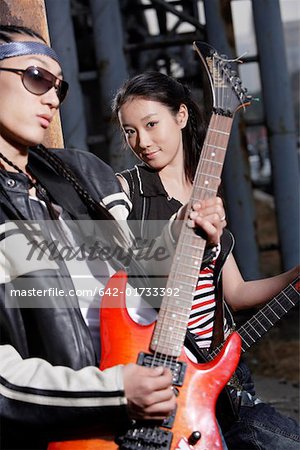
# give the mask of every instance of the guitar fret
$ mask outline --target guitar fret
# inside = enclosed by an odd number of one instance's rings
[[[201,171],[201,177],[202,175],[204,176],[219,180],[220,180],[219,176],[213,175],[214,174],[207,173],[203,171],[202,173]],[[202,187],[197,187],[196,190],[200,190],[201,188]]]
[[[226,148],[212,144],[206,144],[206,147],[210,147],[215,149],[222,150],[226,151]],[[205,162],[205,159],[202,159],[202,161],[204,160]]]
[[[283,316],[293,307],[296,305],[299,300],[299,290],[294,286],[299,286],[299,275],[296,279],[262,308],[247,322],[237,330],[242,340],[242,351],[244,352],[249,348],[260,338]],[[222,346],[222,345],[209,354],[209,359],[211,359],[218,354]],[[278,314],[272,309],[276,308]],[[271,319],[271,315],[274,317],[273,322]],[[253,332],[256,334],[253,336]]]
[[[195,251],[191,253],[183,253],[183,257],[185,257],[191,259],[200,260],[202,255],[199,255],[197,251],[196,250],[198,249],[195,249]],[[176,257],[174,259],[174,264],[180,262],[182,258]]]
[[[197,281],[199,273],[198,275],[198,270],[197,273],[195,275],[186,273],[184,272],[177,271],[176,274],[176,275],[180,275],[184,276],[188,278],[192,278],[196,280]]]
[[[280,304],[276,298],[276,301],[279,307],[283,309],[284,313],[286,313],[287,312],[281,303]]]
[[[296,302],[295,304],[293,303],[291,298],[288,297],[285,293],[284,291],[283,293],[288,301],[291,303],[293,304],[291,305],[295,306]],[[298,291],[297,291],[294,289],[295,292],[299,294]]]
[[[170,319],[173,320],[175,317],[180,316],[185,317],[183,318],[189,317],[188,313],[181,312],[177,310],[175,311],[177,312],[174,312],[170,311],[171,317]]]
[[[198,276],[199,272],[200,265],[199,264],[199,259],[197,258],[189,264],[187,262],[182,264],[178,263],[178,264],[175,268],[177,271],[180,267],[184,272],[185,269],[188,273],[189,270],[194,276]]]
[[[209,188],[205,186],[205,191],[208,192],[216,193],[217,190],[215,189]],[[203,185],[203,187],[202,190],[204,187]],[[200,188],[201,190],[201,187]]]
[[[215,132],[219,134],[219,133],[224,135],[229,136],[230,133],[225,131],[218,130],[210,128],[209,127],[209,131],[211,131]]]
[[[257,329],[253,327],[251,323],[249,323],[249,324],[256,334],[260,337],[261,337],[261,336],[257,330],[255,330]]]
[[[277,315],[279,314],[276,314],[275,310],[271,310],[271,314],[272,313],[277,317],[275,318],[280,319],[281,316]]]
[[[187,268],[191,269],[191,264],[189,264],[181,262],[180,265],[182,267],[189,267]],[[198,258],[194,257],[194,259],[196,258],[196,260],[194,263],[196,266],[197,261],[198,263],[199,258]],[[199,273],[199,269],[198,267],[198,271]],[[192,268],[193,270],[193,267]]]
[[[209,158],[203,158],[203,161],[210,163],[213,163],[211,164],[216,165],[223,166],[223,162],[216,161],[214,158],[213,160]],[[208,154],[207,156],[209,156]]]
[[[254,316],[253,319],[254,320],[262,327],[265,332],[269,331],[267,330],[269,329],[266,329],[260,321]]]
[[[273,322],[270,320],[269,319],[266,314],[262,313],[263,316],[267,319],[269,323],[273,326]]]
[[[168,336],[170,336],[169,332],[172,331],[172,339],[170,340],[173,340],[182,336],[182,331],[183,327],[179,325],[181,324],[179,323],[177,323],[175,327],[174,322],[170,321],[167,327],[164,328],[164,332],[168,332]],[[181,325],[183,325],[184,322],[183,321]]]
[[[244,338],[242,339],[244,344],[246,344],[249,349],[251,346],[251,344],[247,343],[248,342],[244,339],[246,338]],[[245,350],[242,346],[242,349],[245,353],[246,350],[246,348]]]
[[[248,334],[246,330],[245,330],[247,334],[251,339],[254,343],[255,341],[249,333]]]

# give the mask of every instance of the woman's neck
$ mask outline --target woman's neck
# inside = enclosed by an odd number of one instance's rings
[[[174,167],[169,165],[162,170],[158,172],[163,185],[170,198],[171,197],[179,201],[183,204],[187,203],[190,198],[192,190],[192,183],[186,178],[183,167],[179,169],[178,167]]]

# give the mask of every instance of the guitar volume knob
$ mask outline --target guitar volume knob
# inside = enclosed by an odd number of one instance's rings
[[[200,439],[201,437],[201,433],[199,431],[195,431],[189,436],[188,441],[188,443],[191,445],[195,445]]]

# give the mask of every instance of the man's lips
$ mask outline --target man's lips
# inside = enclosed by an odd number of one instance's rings
[[[52,117],[48,115],[44,114],[43,114],[36,116],[38,117],[43,128],[48,128],[48,127],[50,124],[52,120]]]

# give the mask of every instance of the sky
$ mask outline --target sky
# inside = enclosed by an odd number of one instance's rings
[[[250,31],[252,26],[251,23],[251,0],[242,0],[242,1],[231,2],[234,22],[234,25],[238,33],[244,34]],[[300,0],[279,0],[281,14],[283,22],[294,21],[296,20],[300,21]]]
[[[246,53],[250,56],[257,53],[255,38],[253,27],[252,16],[251,0],[241,0],[231,2],[236,41],[236,45],[238,56]],[[293,67],[300,67],[300,0],[280,0],[280,7],[283,24],[293,21],[299,21],[299,52],[296,53],[296,57],[298,60],[298,64],[293,60]],[[250,63],[244,66],[240,66],[240,74],[243,81],[248,88],[249,91],[253,92],[259,89],[259,73],[257,64],[253,63]]]

